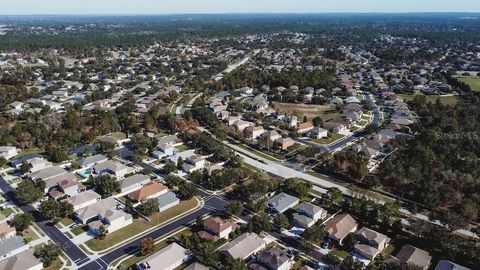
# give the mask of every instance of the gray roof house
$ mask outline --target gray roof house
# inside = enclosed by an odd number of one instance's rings
[[[13,236],[0,241],[0,261],[20,253],[28,249],[29,247],[25,242],[23,238],[18,236]]]
[[[269,269],[275,269],[273,270],[282,269],[290,269],[294,263],[294,261],[290,255],[284,250],[279,249],[276,247],[272,247],[265,251],[264,251],[257,255],[257,261],[264,265],[268,266]]]
[[[221,247],[219,250],[227,255],[232,258],[237,259],[245,259],[265,248],[266,242],[262,239],[255,233],[244,233],[232,241]]]
[[[447,260],[440,260],[435,269],[436,270],[471,270],[471,269],[457,264]]]
[[[159,212],[165,211],[165,210],[170,208],[174,206],[179,204],[180,202],[179,198],[176,195],[176,194],[169,190],[164,194],[160,195],[157,199],[159,203]]]
[[[136,264],[136,269],[153,269],[172,270],[186,262],[191,256],[188,250],[182,247],[176,243],[173,243],[149,256]]]
[[[137,174],[130,176],[120,181],[119,186],[120,184],[121,193],[128,193],[136,190],[140,188],[144,185],[150,182],[150,178],[148,175],[140,174]]]
[[[282,213],[299,203],[299,198],[290,195],[283,192],[275,196],[266,202],[267,207],[272,211],[276,212],[277,213]]]
[[[109,159],[108,158],[100,154],[96,155],[87,157],[79,162],[80,166],[81,166],[84,168],[89,168],[99,163],[105,162]]]
[[[10,257],[0,262],[0,270],[39,270],[43,269],[43,264],[38,258],[34,256],[34,252],[32,248],[22,252],[16,255]]]

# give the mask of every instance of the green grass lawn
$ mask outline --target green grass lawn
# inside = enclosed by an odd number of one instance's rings
[[[116,138],[118,140],[122,140],[126,139],[126,134],[122,132],[116,132],[112,134],[112,137]]]
[[[429,95],[425,95],[426,97],[428,102],[435,103],[438,98],[440,98],[440,101],[445,105],[453,105],[457,104],[459,100],[459,96],[445,96]],[[416,96],[420,95],[424,95],[425,94],[398,94],[396,95],[400,97],[405,101],[409,101],[413,100]]]
[[[151,223],[142,218],[133,219],[133,223],[123,228],[109,234],[103,239],[91,239],[84,243],[92,250],[95,251],[101,251],[111,247],[118,243],[152,228],[168,220],[177,216],[181,215],[186,212],[197,207],[198,201],[194,198],[187,201],[183,201],[178,205],[164,211],[160,213],[156,213],[151,216]]]
[[[133,256],[129,258],[122,263],[125,267],[122,269],[135,269],[135,264],[147,257],[150,255],[142,256],[138,253]],[[165,239],[165,240],[159,242],[155,244],[154,251],[154,253],[160,250],[165,247],[169,244],[169,239]],[[180,235],[191,235],[192,233],[190,229],[186,229],[171,236],[170,238],[176,237],[180,237]]]
[[[71,230],[71,234],[72,233],[75,235],[79,235],[83,233],[88,231],[89,229],[88,225],[84,224],[86,225],[79,226]]]
[[[252,148],[243,144],[238,144],[235,146],[237,146],[249,152],[251,152],[261,157],[271,161],[276,161],[274,162],[280,161],[274,157],[270,155],[268,155],[258,150]]]
[[[463,76],[460,76],[456,77],[458,80],[463,82],[469,85],[473,91],[480,91],[480,77],[474,76],[469,76],[467,77]]]
[[[176,148],[178,152],[183,152],[187,150],[188,148],[185,144],[181,144],[181,145],[174,147]]]
[[[33,231],[30,226],[29,228],[28,228],[24,231],[22,232],[22,236],[26,239],[30,240],[28,241],[32,241],[38,239],[39,239],[38,235],[34,232]]]
[[[333,250],[328,253],[331,253],[333,255],[337,256],[343,259],[349,256],[350,255],[347,251],[339,250]]]
[[[11,208],[5,208],[1,210],[0,209],[0,213],[5,216],[8,216],[13,213],[13,209]]]
[[[63,218],[59,221],[63,226],[68,226],[74,223],[74,222],[71,218],[67,217]]]
[[[340,134],[336,133],[329,133],[328,137],[326,138],[317,139],[313,139],[314,142],[321,144],[329,144],[334,142],[344,137],[345,135]]]

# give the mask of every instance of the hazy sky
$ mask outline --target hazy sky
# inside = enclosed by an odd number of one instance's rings
[[[0,0],[0,15],[40,14],[154,14],[177,13],[225,13],[229,12],[246,13],[267,13],[284,12],[298,13],[345,12],[480,12],[480,0],[175,0],[171,1],[167,0]]]

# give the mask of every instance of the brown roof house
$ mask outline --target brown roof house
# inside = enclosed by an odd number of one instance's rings
[[[150,182],[146,184],[142,187],[140,189],[136,190],[128,195],[129,198],[135,201],[140,202],[145,200],[150,199],[156,198],[168,192],[168,188],[162,184],[159,183],[154,181],[150,181]]]
[[[385,235],[370,229],[366,227],[362,227],[357,233],[357,238],[359,241],[359,243],[355,245],[354,249],[356,253],[361,255],[367,259],[372,260],[384,249],[389,245],[390,239]]]
[[[207,219],[203,222],[204,230],[197,233],[199,236],[204,239],[215,242],[223,238],[228,239],[230,233],[239,227],[234,221],[232,221],[227,219],[223,219],[219,217],[211,217]]]
[[[351,215],[347,214],[340,214],[335,216],[331,219],[325,224],[325,231],[328,237],[333,240],[337,241],[341,244],[343,240],[348,234],[356,231],[358,226],[357,222],[355,220]]]
[[[295,144],[295,141],[292,139],[288,137],[286,138],[279,138],[274,141],[275,145],[279,147],[282,150],[287,150],[287,149]]]
[[[257,255],[257,262],[266,266],[270,269],[275,270],[286,270],[291,269],[294,263],[293,258],[287,252],[276,247],[272,247],[264,251]]]
[[[427,251],[418,248],[410,245],[404,245],[400,251],[394,256],[391,256],[385,260],[385,263],[390,264],[399,264],[402,269],[411,269],[426,270],[429,266],[432,258]]]
[[[303,134],[308,132],[314,129],[314,124],[313,126],[312,122],[306,122],[298,124],[297,128],[297,132],[300,134]]]

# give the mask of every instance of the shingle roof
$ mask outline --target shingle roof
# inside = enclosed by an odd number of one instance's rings
[[[348,214],[340,214],[335,216],[331,219],[325,224],[325,231],[339,239],[343,239],[349,233],[357,226],[357,224],[354,218]]]
[[[34,253],[33,249],[29,249],[25,251],[13,256],[6,259],[0,262],[0,270],[22,270],[29,269],[33,267],[38,265],[42,265],[42,262],[34,256],[33,251]]]
[[[145,198],[161,192],[167,189],[168,188],[158,182],[152,181],[137,190],[129,194],[128,196],[132,199],[139,201],[143,200]]]
[[[243,259],[249,256],[254,252],[266,244],[264,240],[258,237],[258,235],[254,233],[244,233],[232,241],[223,246],[223,247],[219,250],[228,254],[233,258],[238,258]]]
[[[21,247],[26,245],[24,239],[21,237],[17,236],[13,236],[0,241],[0,258],[6,255],[12,251],[17,249]]]
[[[257,260],[270,266],[276,267],[277,268],[283,265],[288,261],[290,260],[290,257],[285,250],[281,250],[275,247],[271,247],[271,248],[259,254],[258,253]]]

